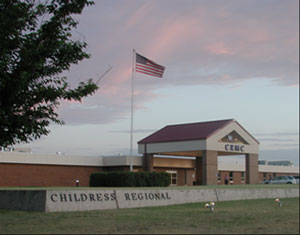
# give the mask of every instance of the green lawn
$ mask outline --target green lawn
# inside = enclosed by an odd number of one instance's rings
[[[272,199],[265,199],[221,202],[216,203],[215,210],[212,214],[209,209],[204,207],[204,203],[195,203],[182,205],[128,209],[109,210],[82,212],[70,212],[50,213],[0,210],[0,234],[21,234],[28,233],[33,234],[78,233],[82,234],[91,233],[128,233],[143,234],[148,233],[205,234],[214,234],[218,233],[226,234],[231,233],[246,234],[299,234],[299,198],[282,198],[283,207],[279,207],[277,203]]]

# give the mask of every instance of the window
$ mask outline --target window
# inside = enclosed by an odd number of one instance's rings
[[[245,172],[241,172],[241,181],[244,182],[245,180]]]
[[[165,171],[171,175],[171,181],[170,185],[177,185],[177,171]]]
[[[233,179],[233,172],[229,172],[229,180],[232,181]]]
[[[231,184],[235,183],[233,181],[233,172],[229,172],[229,183]]]
[[[217,175],[217,180],[220,181],[221,181],[221,176],[219,171]]]
[[[265,180],[267,177],[267,173],[263,173],[263,179]]]

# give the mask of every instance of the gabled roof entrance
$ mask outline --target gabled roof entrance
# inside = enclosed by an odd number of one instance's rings
[[[173,125],[169,125],[161,129],[138,142],[139,153],[149,153],[165,155],[192,156],[201,156],[203,150],[209,150],[218,151],[219,155],[229,155],[251,153],[258,153],[259,142],[242,127],[238,122],[233,119],[226,119],[228,120],[223,120],[204,122],[183,124]]]
[[[147,137],[138,142],[138,144],[151,143],[172,142],[177,141],[198,140],[207,138],[216,131],[224,126],[234,119],[228,119],[230,120],[225,120],[205,122],[193,123],[173,125],[169,125],[161,129]]]
[[[191,156],[195,157],[196,174],[195,183],[201,185],[217,184],[218,162],[217,158],[221,155],[245,155],[246,177],[246,184],[258,183],[258,162],[259,142],[242,127],[238,122],[233,119],[224,120],[174,125],[167,126],[138,142],[138,152],[143,154],[144,168],[147,171],[153,171],[153,155],[157,154],[162,155],[185,156]]]

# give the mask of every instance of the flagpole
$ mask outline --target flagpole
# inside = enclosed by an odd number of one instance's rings
[[[133,140],[133,97],[134,91],[133,93],[134,87],[134,61],[135,55],[135,51],[133,48],[133,56],[132,73],[131,90],[131,123],[130,146],[130,170],[132,173],[133,169],[132,159],[133,155],[132,157]]]

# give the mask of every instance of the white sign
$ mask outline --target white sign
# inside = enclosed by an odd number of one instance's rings
[[[209,200],[216,200],[215,190],[84,190],[68,190],[64,191],[47,191],[46,202],[46,211],[50,212],[55,211],[69,211],[92,210],[112,209],[121,208],[128,208],[141,207],[154,206],[178,204],[196,202],[203,202]]]
[[[130,208],[179,204],[199,202],[203,202],[235,200],[242,200],[262,198],[274,198],[299,197],[299,188],[294,188],[286,189],[282,188],[248,189],[229,189],[225,188],[213,189],[158,189],[118,189],[104,190],[100,189],[82,190],[37,190],[0,190],[0,209],[7,209],[51,212],[68,211],[79,211],[98,210],[124,208]]]

